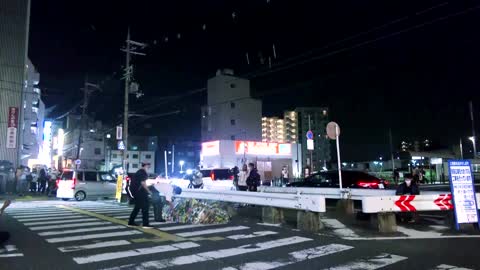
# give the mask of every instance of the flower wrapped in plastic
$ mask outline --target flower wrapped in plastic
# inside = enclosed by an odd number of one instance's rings
[[[176,199],[173,203],[173,208],[168,204],[164,206],[163,213],[163,218],[170,221],[182,223],[201,224],[220,224],[230,222],[231,217],[227,210],[227,204],[225,203],[193,199]]]

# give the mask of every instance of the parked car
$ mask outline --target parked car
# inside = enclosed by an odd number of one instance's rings
[[[104,172],[92,170],[77,170],[79,171],[65,169],[62,173],[57,181],[57,197],[65,200],[74,199],[78,201],[82,201],[89,197],[107,197],[111,198],[115,197],[116,189],[116,180],[114,176],[108,172]]]
[[[342,171],[342,187],[347,188],[361,188],[380,189],[385,189],[388,185],[387,181],[376,177],[367,173],[359,171]],[[294,182],[287,184],[288,187],[307,187],[330,188],[339,188],[339,178],[338,171],[323,171],[314,173],[302,181]]]

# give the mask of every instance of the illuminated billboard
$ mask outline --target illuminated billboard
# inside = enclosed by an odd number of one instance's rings
[[[238,154],[262,155],[291,155],[291,144],[283,143],[262,142],[246,141],[235,141],[235,153]]]

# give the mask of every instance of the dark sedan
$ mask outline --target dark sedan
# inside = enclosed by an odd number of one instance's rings
[[[359,188],[382,189],[387,187],[388,182],[384,180],[371,175],[364,172],[356,171],[342,171],[342,183],[344,188]],[[322,172],[317,172],[304,179],[301,181],[289,183],[287,186],[292,187],[306,187],[329,188],[339,188],[339,178],[338,171],[324,171]]]

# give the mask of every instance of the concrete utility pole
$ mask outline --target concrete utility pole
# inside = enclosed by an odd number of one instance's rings
[[[474,114],[473,103],[471,100],[469,103],[470,114],[472,129],[472,134],[473,152],[473,159],[475,159],[477,158],[476,141],[476,136],[474,118]]]
[[[125,148],[123,152],[123,158],[122,163],[124,171],[124,175],[128,174],[127,162],[128,144],[128,129],[129,107],[129,95],[131,91],[132,86],[131,82],[133,71],[133,67],[130,63],[131,57],[132,54],[137,55],[145,55],[147,54],[137,52],[135,51],[138,47],[143,48],[147,45],[142,43],[130,40],[130,29],[128,29],[127,37],[126,42],[126,48],[121,50],[126,52],[125,79],[124,102],[124,110],[123,133],[123,140]]]
[[[97,85],[88,83],[88,76],[86,76],[85,81],[84,88],[80,90],[82,90],[84,94],[82,109],[81,119],[80,120],[81,124],[80,124],[78,141],[77,148],[76,159],[79,159],[80,157],[82,138],[83,132],[85,128],[85,124],[87,109],[89,102],[90,95],[95,91],[100,89],[101,88]]]

